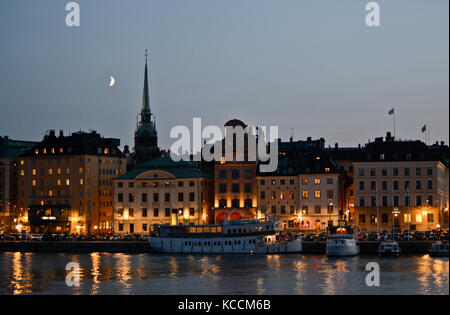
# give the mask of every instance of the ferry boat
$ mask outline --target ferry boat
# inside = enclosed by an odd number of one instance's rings
[[[401,250],[398,244],[398,242],[394,241],[387,241],[385,242],[381,242],[379,246],[378,252],[379,256],[399,256],[401,252]]]
[[[432,257],[449,257],[449,245],[448,243],[444,243],[441,241],[435,241],[435,243],[434,241],[430,250],[429,248],[429,255]]]
[[[326,248],[326,252],[327,256],[333,257],[348,256],[354,256],[359,254],[359,247],[357,244],[356,228],[349,225],[347,223],[343,218],[343,214],[341,212],[341,218],[338,222],[338,226],[332,226],[328,231]]]
[[[301,237],[288,240],[277,240],[277,234],[278,224],[277,220],[255,219],[257,220],[242,220],[224,221],[222,225],[155,225],[149,241],[151,249],[158,252],[167,253],[206,254],[271,254],[300,253],[302,249]]]

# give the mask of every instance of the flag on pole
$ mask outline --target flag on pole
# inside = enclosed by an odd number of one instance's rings
[[[423,134],[426,130],[426,125],[424,125],[421,130]]]
[[[393,115],[394,113],[394,108],[392,108],[388,113],[389,115]]]

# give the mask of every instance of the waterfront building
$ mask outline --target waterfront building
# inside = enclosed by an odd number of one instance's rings
[[[18,193],[18,172],[19,156],[36,144],[36,142],[10,139],[7,135],[3,137],[0,137],[0,233],[18,232],[21,227],[18,221],[17,201]]]
[[[57,136],[53,129],[45,135],[43,140],[24,153],[18,160],[19,193],[18,197],[19,221],[28,232],[39,233],[47,232],[56,233],[111,233],[113,225],[113,218],[112,203],[113,193],[112,179],[124,173],[126,166],[126,160],[119,148],[120,140],[112,138],[102,138],[95,130],[89,133],[81,132],[72,133],[69,137],[64,135],[62,130]]]
[[[356,203],[355,212],[356,224],[364,231],[376,231],[378,226],[380,230],[389,230],[394,226],[398,229],[404,230],[408,229],[420,231],[430,230],[445,226],[445,222],[448,222],[448,189],[449,173],[448,164],[437,154],[428,148],[426,144],[420,141],[407,141],[395,140],[389,132],[385,139],[379,137],[373,142],[366,144],[361,159],[353,161]]]
[[[198,168],[191,162],[187,161],[174,162],[170,157],[160,157],[148,162],[142,163],[129,172],[118,177],[114,181],[114,232],[120,234],[148,233],[154,224],[188,225],[195,224],[208,224],[214,222],[213,205],[213,181],[211,176]]]
[[[144,85],[142,102],[142,106],[140,114],[140,119],[137,125],[134,138],[135,142],[134,153],[135,163],[128,162],[130,165],[128,170],[135,166],[153,159],[161,155],[160,149],[158,147],[158,139],[155,119],[151,119],[153,115],[150,108],[149,82],[148,79],[147,54],[146,52],[146,58],[144,76]]]
[[[331,158],[324,150],[324,139],[312,140],[309,136],[306,141],[297,141],[283,142],[279,141],[279,157],[277,170],[272,173],[258,173],[258,208],[269,215],[278,217],[280,224],[280,229],[287,230],[318,231],[325,230],[328,225],[337,223],[338,217],[338,212],[342,207],[342,172],[338,170]]]
[[[214,204],[215,222],[220,223],[227,220],[251,219],[260,217],[262,213],[258,210],[257,201],[257,182],[256,177],[257,165],[256,161],[248,161],[248,133],[244,137],[244,149],[242,161],[238,161],[236,149],[236,136],[233,137],[233,159],[230,161],[225,159],[223,155],[221,161],[214,161]],[[225,123],[225,127],[242,127],[244,130],[247,126],[242,120],[234,119]],[[225,152],[225,137],[222,141],[222,152]]]
[[[342,175],[343,194],[342,203],[342,208],[345,212],[349,211],[347,218],[350,223],[355,223],[355,218],[354,213],[356,202],[355,203],[354,182],[354,170],[353,161],[360,160],[362,157],[363,150],[360,144],[356,147],[340,147],[337,142],[334,147],[325,148],[325,151],[329,154],[339,170]]]

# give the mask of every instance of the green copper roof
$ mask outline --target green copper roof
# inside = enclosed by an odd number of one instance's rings
[[[169,157],[162,157],[154,159],[148,162],[143,163],[139,165],[135,168],[128,172],[116,178],[117,179],[134,179],[141,174],[148,171],[154,170],[158,170],[165,171],[171,174],[177,178],[210,178],[211,176],[200,169],[194,166],[192,162],[186,161],[180,161],[178,162],[174,161]]]

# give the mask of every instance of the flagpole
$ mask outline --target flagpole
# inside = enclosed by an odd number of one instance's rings
[[[393,118],[394,128],[394,138],[396,138],[396,133],[395,118],[395,106],[394,108]]]

